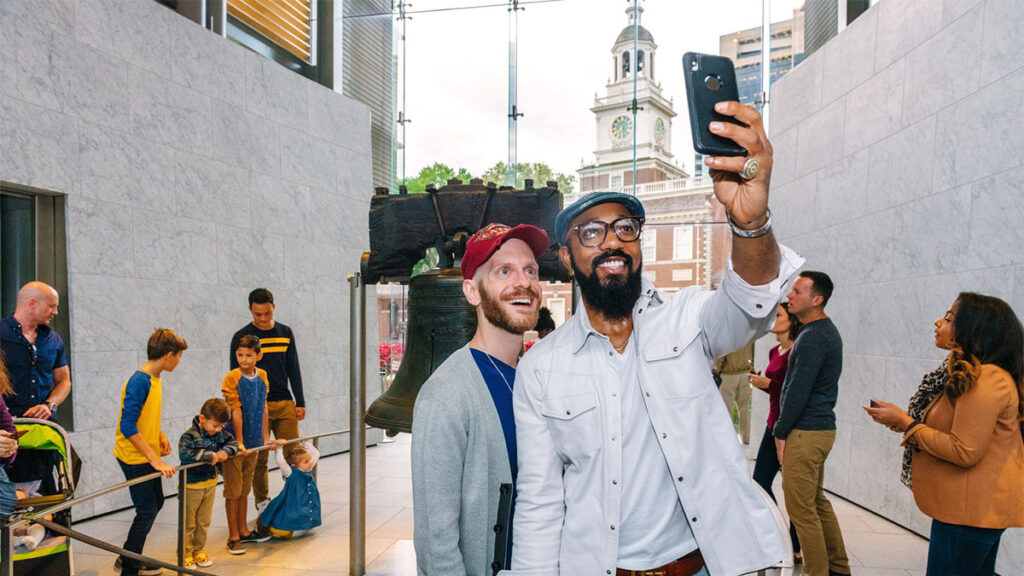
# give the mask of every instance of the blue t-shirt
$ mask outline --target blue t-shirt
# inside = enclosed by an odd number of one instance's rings
[[[242,414],[243,435],[242,442],[247,449],[263,446],[263,422],[264,412],[267,395],[267,387],[264,381],[257,375],[249,377],[242,374],[239,379],[237,388]],[[234,435],[233,428],[230,422],[226,428]]]
[[[512,403],[512,390],[515,379],[515,369],[500,360],[481,351],[470,348],[474,358],[487,385],[499,417],[503,432],[509,459],[511,474],[514,483],[517,476],[517,453],[515,424]]]
[[[502,428],[509,460],[511,474],[514,485],[517,477],[517,450],[515,424],[512,402],[512,392],[515,380],[515,369],[496,358],[476,349],[471,348],[472,355],[487,385],[496,409]],[[506,530],[506,556],[504,566],[509,567],[511,562],[512,544],[510,536],[513,530],[512,521],[515,508],[514,490],[510,508],[509,524]]]
[[[24,337],[20,323],[11,315],[2,320],[0,327],[0,347],[2,347],[3,359],[10,376],[15,395],[4,398],[12,416],[19,417],[30,408],[46,401],[52,391],[54,385],[53,370],[67,365],[64,342],[58,334],[47,325],[41,323],[37,328],[37,335],[34,343],[29,343]]]

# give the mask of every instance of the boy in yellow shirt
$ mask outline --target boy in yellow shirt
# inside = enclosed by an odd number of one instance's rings
[[[161,430],[162,384],[161,373],[174,371],[188,345],[184,339],[170,329],[157,329],[150,337],[147,344],[147,362],[126,381],[122,391],[122,399],[116,432],[114,453],[127,481],[158,471],[169,479],[174,473],[174,466],[161,461],[171,452],[170,443]],[[164,501],[161,479],[157,478],[129,487],[136,513],[123,546],[125,550],[141,554],[148,534]],[[127,557],[117,557],[114,570],[125,576],[149,576],[160,574],[161,569]]]

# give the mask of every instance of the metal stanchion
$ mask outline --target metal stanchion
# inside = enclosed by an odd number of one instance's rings
[[[182,469],[179,474],[178,489],[178,523],[177,546],[177,566],[184,566],[185,550],[185,532],[187,525],[186,513],[187,487],[187,481],[188,469]],[[182,576],[182,572],[178,570],[177,575]]]
[[[13,576],[13,546],[12,533],[13,529],[9,522],[5,522],[0,531],[0,561],[0,575],[5,576]]]
[[[365,316],[366,304],[365,286],[359,273],[348,277],[350,287],[350,463],[350,576],[363,576],[365,572],[365,457],[366,442],[365,421],[366,402],[365,389],[366,374],[365,349]]]

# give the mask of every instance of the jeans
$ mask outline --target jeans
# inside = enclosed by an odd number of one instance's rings
[[[756,458],[753,473],[753,480],[777,503],[772,487],[775,477],[781,468],[771,428],[766,428]],[[794,553],[800,553],[801,549],[795,526],[790,522],[790,535]]]
[[[123,546],[125,550],[141,554],[143,550],[147,536],[164,502],[161,480],[157,478],[152,480],[129,487],[130,494],[136,513]],[[148,463],[136,464],[127,464],[117,459],[127,481],[152,473],[157,471]],[[137,576],[140,565],[139,561],[126,557],[122,557],[122,576]]]
[[[933,519],[930,537],[926,576],[993,576],[1000,539],[1005,529],[980,528],[946,523]]]

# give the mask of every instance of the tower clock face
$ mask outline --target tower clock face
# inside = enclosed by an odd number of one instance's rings
[[[654,133],[656,141],[660,144],[664,141],[665,135],[665,125],[662,119],[658,118],[655,122],[654,127]]]
[[[611,126],[611,133],[614,138],[620,140],[628,138],[632,132],[632,122],[630,118],[624,115],[620,115],[613,120]]]

